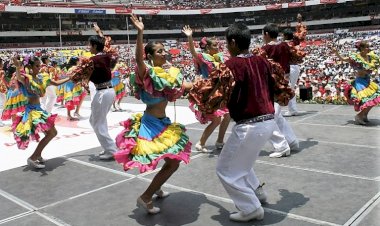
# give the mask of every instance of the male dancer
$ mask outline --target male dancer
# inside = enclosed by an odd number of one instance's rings
[[[299,144],[297,139],[292,129],[288,123],[281,114],[281,110],[279,104],[275,103],[274,105],[275,109],[275,120],[280,130],[274,132],[273,136],[270,140],[275,150],[276,151],[268,156],[275,158],[279,158],[285,156],[289,156],[291,150],[295,150],[299,148]],[[291,55],[290,48],[287,43],[283,42],[278,42],[277,39],[279,31],[277,25],[273,24],[267,24],[263,30],[263,37],[265,44],[262,48],[266,53],[268,58],[280,64],[284,70],[288,77],[289,76],[290,70],[290,59]],[[284,136],[286,140],[282,139]]]
[[[232,129],[232,133],[225,144],[218,159],[216,171],[219,178],[230,197],[239,211],[230,215],[230,219],[234,221],[239,221],[262,220],[264,217],[264,211],[261,205],[260,199],[256,193],[259,187],[259,181],[252,167],[265,143],[273,136],[273,132],[279,129],[274,119],[274,93],[275,81],[272,76],[272,69],[269,62],[265,58],[256,55],[250,54],[249,49],[251,37],[250,30],[245,24],[237,23],[229,26],[226,32],[227,46],[232,58],[226,61],[226,65],[233,72],[235,83],[228,106],[231,117],[236,123]]]
[[[92,36],[89,38],[90,52],[96,56],[91,57],[94,67],[90,79],[94,84],[96,88],[96,93],[93,98],[91,104],[91,111],[90,122],[104,151],[100,153],[99,158],[102,160],[108,160],[113,159],[113,153],[118,150],[114,141],[110,136],[108,132],[107,115],[110,110],[116,95],[111,83],[111,55],[104,52],[105,41],[104,36],[99,27],[95,23],[94,28],[98,35],[96,36]]]

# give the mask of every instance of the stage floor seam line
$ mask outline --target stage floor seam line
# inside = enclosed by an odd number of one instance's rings
[[[377,205],[380,203],[380,192],[379,192],[372,198],[355,213],[344,225],[344,226],[359,225],[360,223],[375,207]]]
[[[264,205],[263,207],[264,209],[269,212],[280,215],[290,217],[290,218],[306,222],[322,225],[337,226],[341,226],[341,225],[329,222],[303,216],[289,213],[281,211],[268,208],[267,209]],[[181,191],[188,192],[190,192],[200,194],[212,199],[224,202],[231,204],[233,204],[233,202],[231,199],[218,196],[203,192],[191,189],[186,188],[168,183],[166,183],[162,186],[174,189]],[[149,182],[151,181],[151,179],[137,176],[137,179],[143,180]]]

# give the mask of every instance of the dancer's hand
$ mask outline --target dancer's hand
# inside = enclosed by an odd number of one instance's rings
[[[182,30],[182,31],[187,37],[192,36],[193,32],[189,25],[185,25]]]
[[[97,33],[101,31],[101,30],[97,24],[95,22],[93,25],[94,29]]]
[[[142,17],[138,17],[134,14],[132,14],[130,18],[132,23],[133,23],[134,27],[139,31],[143,31],[144,29],[144,25],[142,21]]]
[[[22,65],[20,60],[17,58],[19,56],[16,56],[12,57],[12,59],[13,63],[16,68],[21,68]]]
[[[95,22],[93,25],[95,31],[100,37],[104,37],[103,33],[100,28]]]

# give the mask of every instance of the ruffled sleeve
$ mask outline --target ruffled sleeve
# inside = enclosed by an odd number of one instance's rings
[[[89,91],[89,87],[88,84],[91,76],[94,69],[94,65],[93,61],[89,58],[81,58],[80,61],[79,65],[77,66],[72,67],[66,74],[68,76],[69,76],[74,83],[80,83],[82,87],[83,87],[88,91]]]
[[[234,84],[234,79],[232,73],[225,64],[220,64],[219,68],[212,71],[208,79],[199,80],[193,84],[193,88],[189,91],[189,101],[197,105],[198,110],[203,113],[208,114],[212,114],[217,110],[226,107],[232,92]]]
[[[285,77],[285,72],[279,63],[275,62],[271,59],[268,59],[272,69],[272,77],[273,77],[275,81],[274,86],[274,98],[277,103],[282,106],[287,106],[289,101],[296,95],[289,85],[289,81]]]
[[[5,93],[7,90],[7,84],[5,80],[5,75],[3,70],[0,70],[0,93]]]
[[[37,76],[39,76],[38,81],[34,80],[32,76],[28,74],[25,74],[25,81],[28,91],[41,97],[45,95],[46,89],[48,85],[49,87],[51,80],[50,75],[47,73],[41,73]]]
[[[302,51],[299,47],[299,46],[293,44],[293,42],[288,42],[288,44],[290,48],[290,64],[298,64],[302,63],[303,59],[306,55],[306,52]]]
[[[110,36],[105,36],[105,41],[104,52],[109,55],[111,56],[111,64],[115,65],[118,59],[119,55],[117,50],[111,46],[111,42],[112,40]]]
[[[167,70],[160,67],[152,67],[146,63],[146,69],[143,80],[139,75],[138,69],[136,66],[136,73],[131,75],[130,82],[133,87],[136,98],[140,100],[140,94],[139,90],[141,89],[148,93],[154,97],[163,97],[170,101],[174,101],[183,95],[184,89],[183,82],[184,78],[179,69],[174,67],[172,67]]]

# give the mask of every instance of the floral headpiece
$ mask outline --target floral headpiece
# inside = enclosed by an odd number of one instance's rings
[[[207,45],[207,38],[205,37],[203,37],[200,42],[200,46],[201,48],[205,48]]]

